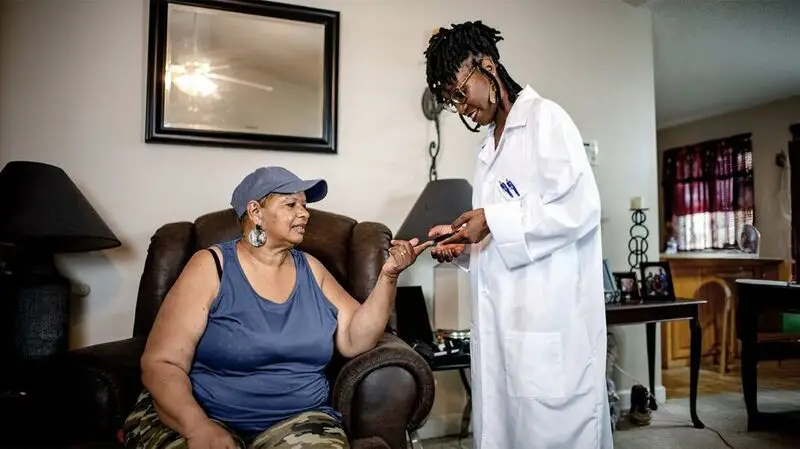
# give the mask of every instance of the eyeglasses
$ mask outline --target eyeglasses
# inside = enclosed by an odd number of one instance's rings
[[[474,66],[468,73],[464,80],[446,96],[444,107],[451,112],[457,112],[458,108],[458,105],[464,104],[467,100],[467,95],[462,89],[475,71],[478,66]]]

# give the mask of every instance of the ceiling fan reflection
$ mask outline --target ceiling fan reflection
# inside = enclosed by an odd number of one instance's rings
[[[214,70],[223,70],[229,68],[228,66],[212,67],[206,62],[189,62],[184,64],[170,64],[166,76],[166,86],[168,90],[173,85],[184,93],[191,96],[212,97],[217,97],[218,84],[214,80],[221,81],[270,92],[274,90],[272,86],[265,85],[217,73]]]

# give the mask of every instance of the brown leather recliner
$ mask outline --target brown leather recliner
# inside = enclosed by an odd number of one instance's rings
[[[163,299],[193,253],[212,244],[234,238],[240,234],[238,222],[232,209],[202,215],[194,223],[180,222],[164,225],[152,236],[139,288],[133,334],[129,339],[86,347],[70,352],[68,366],[72,399],[69,409],[73,441],[114,441],[142,388],[139,362],[146,340]],[[434,396],[433,374],[425,360],[387,328],[387,332],[376,348],[353,359],[345,360],[338,353],[330,367],[333,406],[343,414],[346,430],[355,447],[375,447],[406,448],[406,431],[416,429],[430,413]],[[317,257],[347,290],[359,301],[365,300],[376,282],[390,245],[391,231],[380,223],[362,222],[328,212],[312,209],[303,243],[298,248]]]

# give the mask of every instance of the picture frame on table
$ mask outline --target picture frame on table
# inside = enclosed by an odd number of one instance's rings
[[[651,301],[655,300],[668,301],[674,301],[676,300],[669,262],[642,262],[640,265],[641,295],[644,301]]]
[[[619,303],[621,299],[621,293],[618,289],[611,271],[609,267],[608,260],[604,258],[603,261],[603,269],[604,291],[605,303],[606,305]]]
[[[625,303],[632,303],[641,302],[642,298],[637,277],[635,272],[617,272],[613,273],[616,285],[621,293],[621,301]]]

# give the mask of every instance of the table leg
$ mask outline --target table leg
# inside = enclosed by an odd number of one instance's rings
[[[465,368],[460,368],[459,371],[460,377],[466,393],[467,398],[467,402],[463,410],[462,414],[462,418],[460,432],[460,436],[463,438],[467,437],[469,433],[469,427],[471,419],[471,387],[467,379],[466,375]]]
[[[647,357],[648,363],[648,369],[650,393],[651,395],[649,402],[649,408],[652,410],[657,410],[657,404],[655,400],[655,351],[656,323],[652,322],[646,324]]]
[[[690,414],[694,427],[700,429],[705,428],[704,424],[697,415],[696,404],[697,398],[699,374],[702,345],[702,329],[699,320],[699,308],[695,306],[694,316],[690,321],[691,335],[690,358]]]
[[[740,337],[742,342],[741,355],[741,378],[744,398],[748,417],[747,430],[754,431],[758,429],[759,414],[757,400],[757,351],[756,328],[748,323],[742,323],[747,325],[741,326]]]

